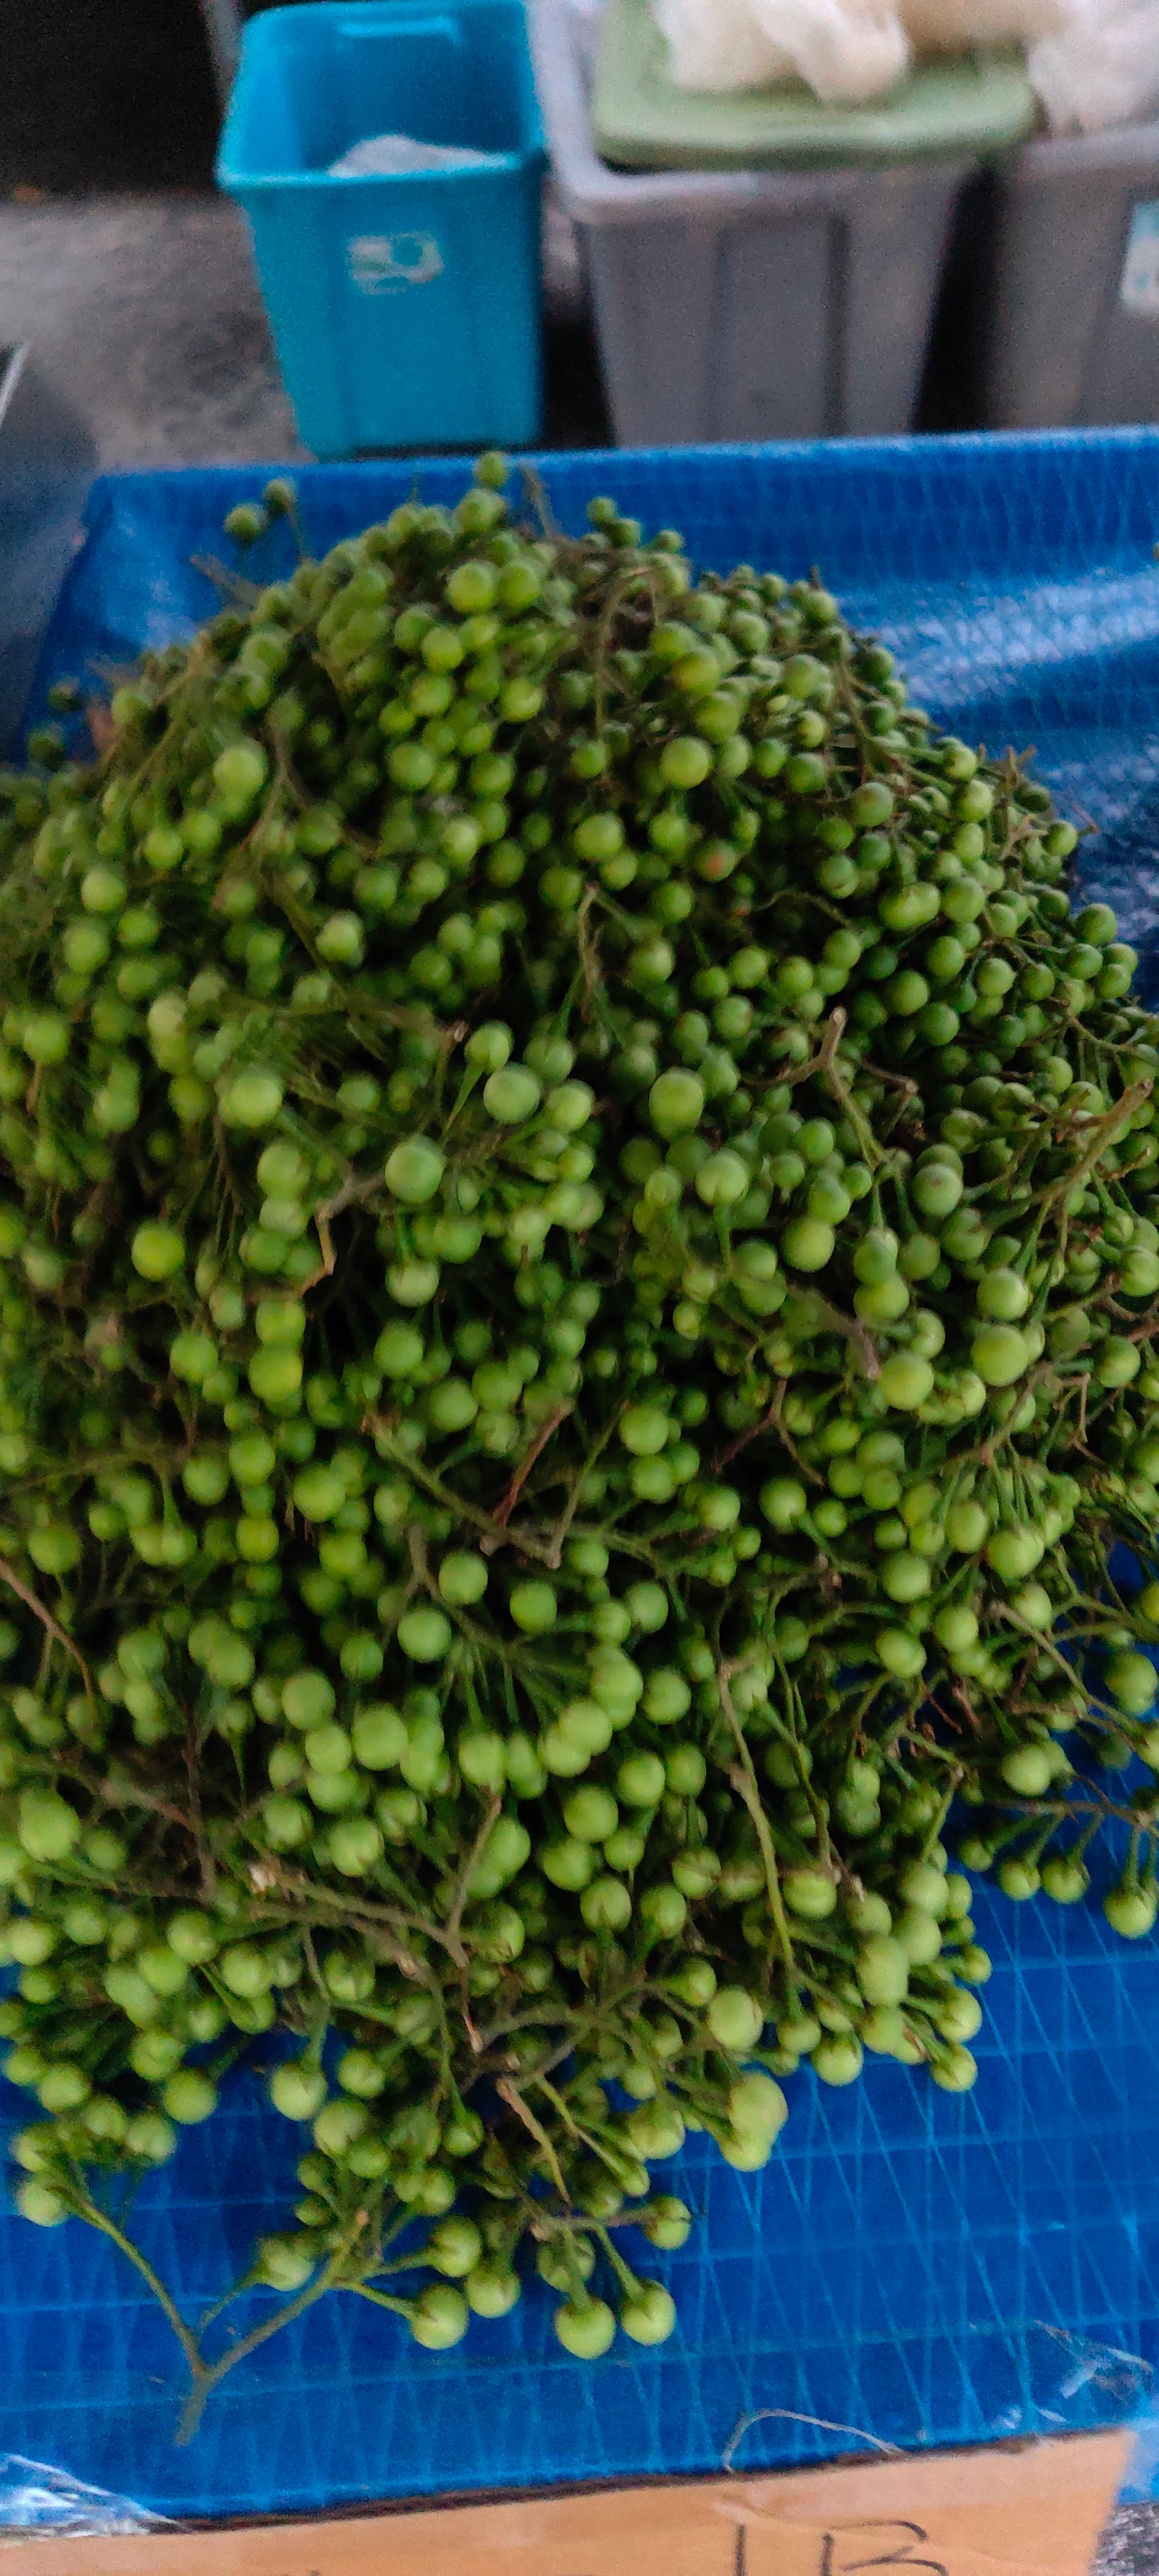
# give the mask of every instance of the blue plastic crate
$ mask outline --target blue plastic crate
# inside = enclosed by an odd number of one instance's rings
[[[974,2093],[960,2099],[879,2060],[848,2093],[796,2078],[788,2127],[766,2172],[743,2178],[695,2139],[671,2173],[702,2219],[679,2256],[655,2259],[680,2300],[677,2335],[654,2354],[619,2346],[594,2368],[568,2361],[551,2336],[549,2296],[533,2283],[519,2309],[444,2356],[421,2353],[392,2321],[337,2299],[274,2341],[224,2385],[191,2449],[173,2449],[181,2377],[167,2329],[116,2255],[73,2223],[48,2235],[0,2218],[0,2445],[176,2515],[321,2509],[340,2502],[562,2481],[792,2465],[856,2449],[859,2434],[910,2448],[1112,2424],[1148,2406],[1159,2367],[1159,1945],[1117,1943],[1096,1909],[1016,1908],[979,1885],[974,1915],[995,1961]],[[817,564],[857,622],[885,630],[936,715],[992,749],[1036,744],[1043,774],[1100,828],[1084,859],[1085,890],[1114,900],[1143,956],[1143,990],[1159,993],[1159,432],[539,458],[555,518],[574,528],[592,494],[606,488],[649,523],[683,526],[698,560],[724,569],[739,557],[798,576]],[[191,628],[216,602],[200,562],[219,552],[224,509],[261,491],[258,470],[106,479],[92,494],[88,541],[66,584],[41,678],[103,670]],[[284,2206],[296,2139],[247,2079],[143,2192],[137,2218],[149,2252],[191,2306],[209,2300]],[[309,468],[300,477],[304,524],[318,551],[418,489],[426,499],[458,495],[461,465]],[[289,566],[288,537],[279,527],[254,569],[273,579]]]
[[[218,180],[248,214],[263,297],[302,441],[321,457],[424,445],[529,444],[540,424],[539,236],[542,141],[520,0],[316,0],[316,6],[269,10],[248,22],[219,156]],[[489,153],[490,163],[387,176],[335,177],[330,166],[356,143],[386,133]]]

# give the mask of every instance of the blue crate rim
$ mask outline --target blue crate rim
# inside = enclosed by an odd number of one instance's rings
[[[321,169],[260,174],[237,169],[229,159],[231,139],[245,92],[259,71],[261,54],[276,45],[275,29],[301,23],[302,11],[297,4],[258,10],[243,26],[238,69],[223,128],[215,169],[216,184],[226,193],[239,196],[290,189],[326,193],[435,185],[439,190],[451,186],[460,191],[467,182],[486,184],[545,165],[547,158],[533,82],[531,89],[534,134],[517,150],[491,153],[485,169],[470,165],[393,173],[336,174]],[[353,0],[360,20],[397,28],[404,24],[419,31],[453,14],[489,11],[515,16],[508,0]],[[311,18],[334,23],[352,16],[352,0],[311,0]]]
[[[609,481],[618,471],[689,465],[715,468],[737,463],[808,463],[824,473],[900,459],[954,460],[976,456],[1033,461],[1038,455],[1095,452],[1111,447],[1128,454],[1159,449],[1159,423],[1052,430],[975,430],[941,434],[901,433],[878,436],[692,444],[682,447],[640,445],[583,449],[528,447],[508,452],[513,476],[525,468],[537,471],[549,494],[552,472],[571,474],[603,464]],[[94,478],[90,497],[133,484],[173,484],[195,476],[239,488],[285,474],[295,479],[337,475],[371,479],[394,467],[418,477],[469,471],[476,449],[467,447],[453,452],[408,452],[374,458],[222,461],[192,468],[186,465],[109,467]],[[311,0],[312,6],[343,5],[343,0]],[[297,15],[295,6],[268,14]],[[246,186],[268,184],[246,180]]]

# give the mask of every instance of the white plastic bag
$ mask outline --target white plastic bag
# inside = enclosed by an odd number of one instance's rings
[[[1052,130],[1092,132],[1133,122],[1159,111],[1159,0],[1071,0],[1068,25],[1034,46],[1027,61],[1030,77]]]
[[[792,62],[759,25],[751,0],[653,0],[653,13],[669,49],[669,71],[676,87],[693,91],[726,93],[766,87],[792,73]]]
[[[371,137],[357,143],[329,166],[328,175],[343,177],[404,174],[453,167],[489,167],[499,156],[472,148],[420,142],[403,134],[388,134]]]
[[[823,104],[856,104],[882,95],[898,84],[909,66],[909,46],[894,0],[753,0],[754,11],[770,39],[789,57],[794,69]]]
[[[678,87],[703,91],[726,92],[766,87],[791,77],[804,81],[819,99],[828,104],[850,104],[876,97],[895,86],[908,66],[910,50],[893,0],[652,0],[655,18],[668,43],[671,77]]]

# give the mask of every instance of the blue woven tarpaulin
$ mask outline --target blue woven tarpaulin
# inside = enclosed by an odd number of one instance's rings
[[[847,2093],[796,2079],[789,2127],[765,2174],[736,2175],[695,2140],[667,2173],[703,2214],[685,2252],[661,2262],[681,2309],[673,2342],[650,2355],[620,2344],[598,2367],[570,2363],[552,2338],[549,2298],[534,2285],[514,2314],[441,2357],[420,2352],[391,2319],[335,2298],[238,2369],[187,2450],[173,2448],[180,2374],[167,2328],[113,2251],[74,2223],[49,2234],[0,2218],[0,2448],[175,2515],[314,2509],[341,2501],[718,2468],[742,2425],[732,2461],[746,2471],[850,2451],[859,2432],[908,2447],[1113,2423],[1146,2405],[1159,2363],[1159,1943],[1117,1944],[1095,1909],[1018,1908],[979,1889],[975,1920],[995,1959],[975,2092],[959,2099],[880,2061]],[[1098,827],[1083,849],[1084,887],[1111,900],[1141,954],[1144,995],[1159,995],[1159,433],[1128,432],[1020,440],[978,439],[544,458],[539,464],[554,517],[571,528],[601,488],[648,523],[680,526],[699,563],[821,572],[855,622],[884,631],[937,718],[993,751],[1030,748],[1067,809]],[[224,510],[261,490],[261,472],[228,470],[107,478],[92,493],[87,539],[63,594],[40,676],[107,674],[211,613]],[[149,2253],[186,2303],[210,2299],[285,2207],[298,2138],[245,2080],[142,2193],[136,2217]],[[428,499],[458,494],[466,469],[446,463],[303,469],[299,477],[306,534],[317,552],[418,489]],[[257,559],[258,579],[288,568],[283,530]]]

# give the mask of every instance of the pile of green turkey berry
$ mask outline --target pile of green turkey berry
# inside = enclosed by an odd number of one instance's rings
[[[876,2052],[966,2090],[988,1965],[943,1836],[968,1807],[961,1859],[1016,1897],[1082,1898],[1090,1840],[1110,1821],[1121,1872],[1103,1910],[1130,1937],[1156,1919],[1159,1584],[1138,1574],[1159,1520],[1159,1028],[1128,996],[1135,960],[1103,903],[1071,919],[1064,880],[1077,835],[1020,767],[936,735],[879,644],[852,634],[826,590],[748,568],[692,580],[676,533],[652,539],[602,499],[579,540],[513,522],[489,457],[454,509],[417,503],[263,589],[240,578],[194,640],[148,656],[96,722],[100,756],[84,766],[47,726],[0,808],[0,1835],[5,2071],[41,2108],[15,2140],[20,2207],[42,2225],[80,2214],[119,2243],[165,2303],[200,2396],[243,2351],[332,2288],[389,2307],[432,2349],[512,2307],[530,2255],[571,2354],[666,2338],[675,2309],[640,2249],[681,2246],[691,2213],[649,2175],[699,2130],[742,2172],[766,2163],[799,2065],[840,2087]],[[126,2192],[202,2120],[239,2058],[303,2132],[297,2205],[245,2274],[259,2323],[213,2359],[129,2233]],[[296,505],[281,482],[226,524],[248,546]]]

